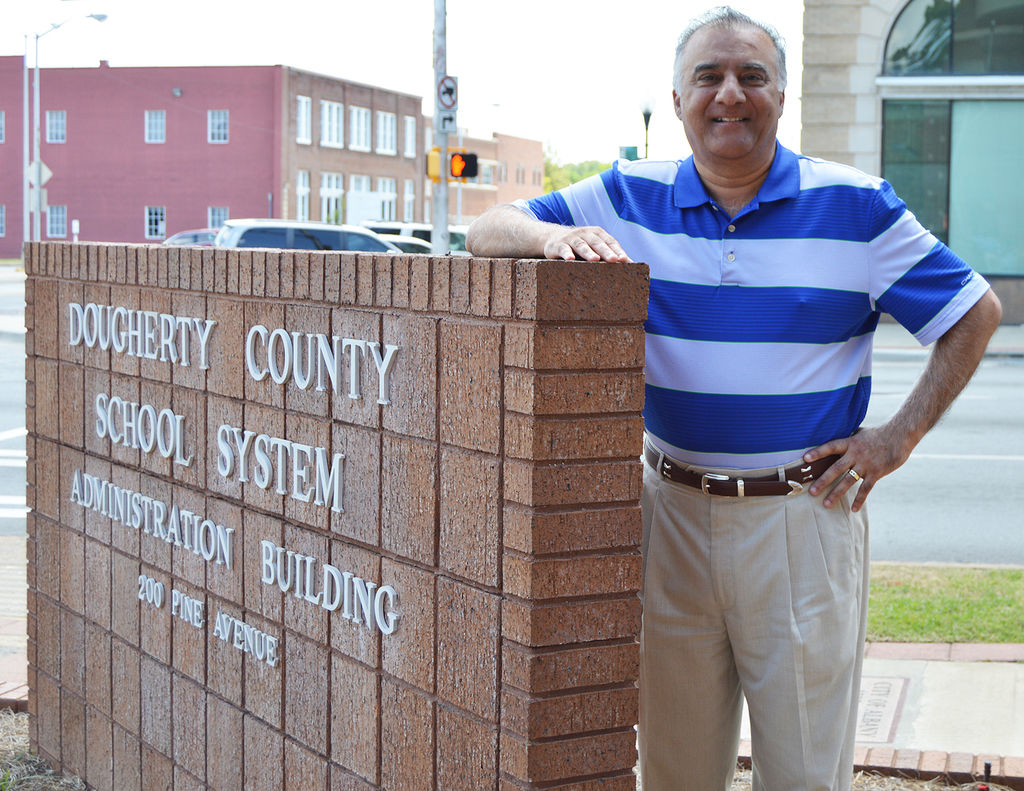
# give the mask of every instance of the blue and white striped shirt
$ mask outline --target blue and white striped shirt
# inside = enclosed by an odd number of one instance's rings
[[[516,204],[538,219],[565,225],[597,225],[614,235],[631,259],[649,264],[651,281],[647,331],[645,428],[654,443],[671,456],[695,465],[751,469],[793,462],[807,449],[853,433],[864,419],[870,394],[872,337],[881,312],[888,312],[926,346],[952,326],[988,289],[987,282],[920,225],[888,183],[846,166],[798,155],[779,145],[770,172],[754,200],[732,220],[714,204],[690,159],[674,162],[618,162],[612,169],[554,193]]]

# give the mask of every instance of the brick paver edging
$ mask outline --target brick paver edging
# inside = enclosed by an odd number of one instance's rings
[[[1024,758],[988,755],[973,755],[969,753],[952,753],[930,750],[898,749],[886,747],[869,747],[861,745],[855,749],[855,772],[865,771],[886,776],[907,777],[923,780],[943,779],[951,783],[962,784],[983,779],[985,762],[991,762],[991,781],[1016,791],[1024,791]],[[748,770],[751,765],[749,740],[743,740],[739,745],[738,765]]]

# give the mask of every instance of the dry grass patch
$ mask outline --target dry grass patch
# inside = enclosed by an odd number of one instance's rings
[[[28,725],[28,715],[15,713],[8,709],[0,709],[0,791],[85,791],[86,787],[85,783],[77,777],[68,777],[55,772],[39,758],[29,752]]]

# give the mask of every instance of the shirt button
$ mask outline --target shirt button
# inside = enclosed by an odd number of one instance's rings
[[[727,256],[728,261],[732,262],[735,261],[735,255],[731,253]]]
[[[736,228],[735,229],[735,225],[730,224],[728,227],[728,231],[731,232],[735,232]]]

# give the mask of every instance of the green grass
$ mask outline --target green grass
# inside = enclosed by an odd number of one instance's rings
[[[1024,643],[1024,570],[921,565],[873,564],[871,571],[871,583],[867,635],[869,641],[922,642]]]

